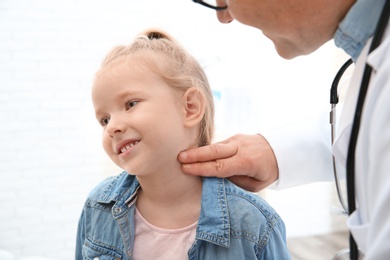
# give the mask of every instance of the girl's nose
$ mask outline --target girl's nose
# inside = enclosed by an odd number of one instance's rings
[[[112,116],[106,128],[107,133],[112,137],[114,136],[122,133],[125,132],[125,125],[119,120],[115,120]]]

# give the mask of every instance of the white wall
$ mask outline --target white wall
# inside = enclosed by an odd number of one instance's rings
[[[0,0],[0,246],[19,257],[37,255],[63,259],[73,259],[73,254],[77,221],[85,198],[89,190],[105,177],[120,172],[106,157],[100,146],[100,128],[95,121],[90,100],[91,79],[105,53],[114,45],[128,42],[140,31],[152,25],[166,29],[200,60],[205,67],[217,97],[217,138],[222,139],[234,133],[254,133],[265,127],[275,126],[293,118],[300,117],[319,108],[317,104],[328,104],[328,87],[336,70],[334,66],[342,63],[339,58],[342,54],[330,43],[311,56],[286,61],[278,57],[271,42],[264,37],[260,31],[235,23],[224,25],[218,23],[213,12],[188,0],[155,1],[116,0],[112,1],[94,0],[79,1],[75,0]],[[309,111],[305,108],[315,106]]]

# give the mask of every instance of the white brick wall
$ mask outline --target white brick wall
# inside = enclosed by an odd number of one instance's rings
[[[236,84],[242,88],[249,87],[242,97],[251,96],[253,82],[269,87],[270,83],[285,84],[278,81],[279,66],[286,63],[277,57],[271,44],[256,30],[234,23],[228,26],[219,24],[215,19],[214,12],[195,5],[190,0],[152,1],[117,0],[113,1],[95,0],[66,0],[0,0],[0,249],[5,249],[20,257],[35,255],[63,259],[73,259],[73,254],[77,221],[85,198],[90,189],[106,176],[118,173],[118,169],[107,159],[100,146],[100,130],[94,118],[90,100],[90,83],[103,55],[114,45],[128,42],[140,31],[152,25],[165,28],[181,41],[209,69],[221,63],[228,64],[223,70],[216,71],[210,79],[222,93],[222,114],[225,109],[232,109],[224,96],[224,90],[228,85]],[[218,119],[220,136],[231,134],[226,129],[236,132],[238,128],[231,117],[225,121]],[[254,101],[250,106],[257,119],[270,113],[262,108],[272,105],[263,102]],[[253,131],[263,124],[261,120],[247,120],[248,126],[243,125],[240,120],[241,133]],[[322,74],[312,73],[306,81],[308,85],[313,83],[313,78],[321,80]],[[237,52],[237,41],[246,41],[247,48]],[[247,63],[249,70],[237,72],[237,66],[241,69],[240,63]],[[289,74],[297,63],[291,62],[291,67],[283,67]],[[313,60],[306,59],[303,66],[311,67]],[[270,70],[260,80],[258,71]],[[269,55],[274,57],[265,63],[264,59]],[[324,65],[331,63],[328,58]]]

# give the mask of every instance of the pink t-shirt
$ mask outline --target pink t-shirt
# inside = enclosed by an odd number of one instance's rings
[[[165,229],[156,227],[151,224],[142,216],[140,212],[136,209],[135,214],[135,238],[133,255],[133,259],[138,260],[150,259],[169,260],[179,260],[188,259],[188,251],[195,240],[197,222],[186,227],[178,229]]]

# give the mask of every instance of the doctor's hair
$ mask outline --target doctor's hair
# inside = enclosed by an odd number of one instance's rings
[[[100,70],[104,68],[126,63],[132,70],[138,70],[143,71],[148,70],[160,77],[170,86],[179,93],[184,94],[186,90],[192,87],[196,87],[203,96],[205,101],[205,112],[199,126],[198,146],[204,146],[210,144],[212,140],[214,131],[214,103],[211,89],[205,73],[198,61],[190,54],[172,37],[168,34],[158,29],[148,29],[137,36],[132,43],[126,46],[121,45],[113,48],[106,56],[102,62]]]

